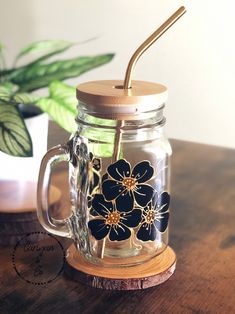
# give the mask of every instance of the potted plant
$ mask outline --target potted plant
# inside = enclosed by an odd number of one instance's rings
[[[9,176],[9,167],[13,168],[12,177],[14,179],[16,170],[24,171],[24,176],[27,176],[24,165],[16,166],[16,157],[28,157],[28,158],[20,158],[21,162],[25,162],[25,167],[29,165],[29,157],[36,156],[36,163],[42,156],[38,151],[41,139],[41,145],[45,153],[45,141],[42,140],[42,133],[46,128],[45,116],[49,115],[56,123],[69,132],[72,133],[76,130],[75,117],[77,113],[77,104],[75,88],[64,83],[62,81],[69,78],[76,77],[94,68],[102,65],[112,60],[114,54],[104,54],[92,56],[81,56],[69,59],[55,60],[51,62],[50,58],[67,50],[76,44],[62,40],[45,40],[30,44],[22,49],[17,55],[11,68],[7,68],[5,64],[3,47],[0,43],[0,152],[0,157],[6,160],[1,162],[1,166]],[[23,57],[37,53],[37,57],[32,61],[23,65],[17,65]],[[46,87],[49,95],[43,96],[36,91]],[[35,118],[40,113],[45,113],[39,122],[37,127]],[[10,166],[3,166],[7,160]],[[8,155],[13,156],[13,161]],[[32,133],[29,131],[32,126]],[[4,171],[0,171],[3,176]],[[38,170],[36,166],[36,175]]]

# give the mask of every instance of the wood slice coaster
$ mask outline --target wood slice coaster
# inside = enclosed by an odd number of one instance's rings
[[[36,210],[36,194],[37,184],[30,182],[25,182],[23,183],[15,181],[0,181],[0,245],[14,245],[27,233],[38,231],[45,231],[41,226],[38,220]],[[61,193],[55,186],[51,186],[49,195],[49,199],[50,209],[52,213],[57,212],[60,203]]]
[[[171,277],[175,270],[176,264],[176,256],[173,250],[169,247],[166,248],[164,252],[148,261],[136,266],[124,267],[120,268],[120,267],[111,268],[93,264],[85,260],[76,249],[74,245],[71,245],[67,251],[65,270],[69,277],[84,284],[97,288],[113,290],[131,290],[144,289],[158,285],[164,282]]]

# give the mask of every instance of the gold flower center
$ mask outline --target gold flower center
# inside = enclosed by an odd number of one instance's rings
[[[127,177],[129,178],[124,178],[122,182],[123,186],[124,186],[129,190],[135,189],[134,188],[136,184],[136,180],[135,178]]]
[[[147,223],[151,223],[154,222],[155,218],[155,214],[154,210],[149,210],[146,216],[145,215],[145,219]]]
[[[106,217],[106,224],[112,225],[113,224],[118,224],[120,220],[120,213],[116,212],[110,212],[108,215],[107,219]]]

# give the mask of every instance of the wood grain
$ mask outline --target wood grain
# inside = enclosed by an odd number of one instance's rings
[[[140,120],[148,117],[152,117],[151,111],[161,108],[167,100],[167,90],[166,86],[152,82],[140,81],[132,81],[132,86],[128,89],[123,89],[123,81],[119,80],[104,80],[102,81],[95,81],[83,83],[77,86],[77,99],[84,103],[89,112],[93,112],[93,115],[103,118],[122,120]]]
[[[137,81],[133,80],[131,89],[122,89],[123,84],[123,80],[101,80],[99,81],[95,81],[83,83],[77,86],[76,93],[77,91],[77,99],[89,105],[102,106],[106,106],[110,109],[118,104],[120,106],[129,104],[135,106],[137,104],[141,105],[149,103],[153,106],[156,106],[156,104],[162,104],[162,97],[166,102],[167,93],[167,89],[164,85],[151,82],[141,81]]]
[[[144,289],[158,285],[169,279],[174,272],[176,264],[176,257],[174,251],[169,247],[161,254],[142,264],[124,268],[103,267],[105,266],[92,264],[83,258],[76,250],[74,245],[71,245],[67,251],[67,256],[66,271],[72,279],[88,285],[92,287],[113,290],[131,290]]]
[[[132,291],[115,291],[96,289],[80,284],[62,275],[46,286],[34,286],[22,281],[16,274],[11,263],[12,247],[1,248],[0,253],[0,313],[79,313],[144,314],[156,314],[160,313],[179,314],[235,314],[235,308],[235,205],[235,151],[225,148],[180,141],[172,140],[173,155],[172,162],[172,194],[170,232],[170,245],[177,254],[177,267],[173,276],[163,284],[149,289]],[[65,173],[60,169],[55,175],[53,181],[63,192],[62,201],[66,209],[67,186]],[[67,135],[54,126],[51,130],[55,136],[50,139],[50,145],[60,144]],[[65,247],[72,243],[61,239]],[[51,263],[58,263],[55,258]]]

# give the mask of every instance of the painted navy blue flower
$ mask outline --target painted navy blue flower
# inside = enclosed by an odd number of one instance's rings
[[[134,200],[141,207],[145,207],[150,201],[152,197],[153,193],[153,188],[149,185],[144,183],[152,178],[154,171],[153,167],[150,165],[149,161],[143,161],[134,166],[133,170],[131,171],[130,163],[123,159],[121,159],[116,162],[112,164],[107,168],[107,172],[111,179],[104,180],[102,184],[102,190],[106,200],[108,201],[115,200],[117,209],[124,212],[128,212],[132,210],[134,206]]]
[[[158,232],[164,233],[168,227],[169,213],[170,195],[166,192],[164,192],[158,196],[157,191],[153,196],[152,200],[144,209],[142,222],[139,229],[137,233],[137,239],[144,241],[154,241],[157,237]]]
[[[95,194],[92,200],[92,208],[91,213],[94,218],[88,222],[88,226],[92,234],[98,241],[108,236],[111,241],[120,241],[128,239],[131,235],[131,231],[130,229],[138,226],[141,220],[142,211],[138,208],[134,208],[131,213],[127,213],[118,211],[112,203],[105,200],[103,194]]]

